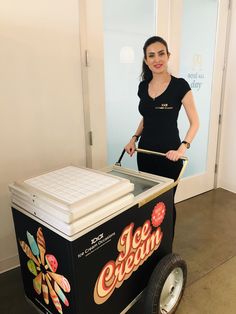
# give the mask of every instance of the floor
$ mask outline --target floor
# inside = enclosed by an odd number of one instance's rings
[[[222,189],[217,189],[177,204],[177,216],[176,233],[174,245],[174,251],[179,253],[186,261],[188,266],[188,279],[185,293],[176,314],[236,314],[236,308],[236,213],[236,194],[230,192]],[[15,269],[0,275],[0,314],[35,314],[38,312],[30,306],[25,300],[23,293],[19,268]],[[147,314],[142,312],[142,302],[138,302],[127,314]]]

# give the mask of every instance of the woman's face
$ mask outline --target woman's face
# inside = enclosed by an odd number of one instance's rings
[[[167,71],[169,56],[166,49],[165,45],[159,42],[155,42],[155,43],[149,45],[146,50],[146,55],[145,62],[153,74],[159,74]]]

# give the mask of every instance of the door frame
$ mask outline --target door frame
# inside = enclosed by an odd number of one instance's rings
[[[86,166],[91,168],[98,169],[105,167],[107,162],[107,150],[106,137],[107,139],[106,126],[105,97],[104,59],[103,38],[103,23],[102,0],[79,0],[79,16],[80,38],[82,73],[84,109],[85,131],[86,153]]]

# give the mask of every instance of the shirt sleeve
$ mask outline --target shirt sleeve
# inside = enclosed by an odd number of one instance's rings
[[[145,85],[145,81],[141,81],[139,84],[138,89],[137,95],[138,95],[140,99],[143,98]]]
[[[191,88],[189,84],[185,79],[181,78],[180,80],[179,89],[180,95],[180,99],[182,100],[188,91],[192,89]]]

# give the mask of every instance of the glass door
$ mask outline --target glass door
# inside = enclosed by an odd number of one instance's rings
[[[99,137],[103,146],[103,152],[93,155],[93,168],[99,160],[104,164],[111,164],[115,163],[124,146],[134,133],[141,118],[138,112],[138,103],[137,90],[142,61],[142,47],[145,40],[152,35],[157,34],[164,37],[169,44],[171,55],[170,70],[173,75],[184,77],[189,83],[192,88],[200,117],[200,130],[188,154],[190,161],[185,176],[178,189],[177,202],[214,188],[214,180],[218,125],[218,118],[220,109],[221,87],[224,59],[224,48],[228,7],[228,1],[206,0],[195,0],[149,1],[141,0],[119,1],[99,0],[95,2],[90,0],[83,0],[87,5],[86,18],[86,28],[92,35],[87,36],[87,47],[89,47],[90,63],[88,73],[88,82],[89,110],[92,117],[91,128],[100,132],[100,136],[95,140],[93,145],[99,145]],[[184,113],[180,113],[179,126],[182,137],[186,131],[187,123]],[[126,156],[125,166],[136,168],[136,159]],[[96,100],[102,105],[93,110]],[[96,45],[90,41],[92,37],[96,41]],[[93,6],[93,13],[87,8]],[[99,78],[95,74],[99,72]]]
[[[143,55],[142,50],[142,46],[146,39],[156,33],[156,25],[157,15],[156,0],[152,0],[148,1],[144,0],[123,0],[117,1],[103,0],[104,41],[104,57],[105,79],[105,91],[107,142],[108,164],[114,164],[117,160],[122,151],[124,146],[135,132],[141,118],[138,109],[138,103],[137,88],[140,81],[141,68]],[[127,155],[124,162],[127,167],[136,168],[136,155],[130,159]]]
[[[138,101],[137,90],[142,61],[142,46],[146,38],[156,33],[156,29],[162,29],[163,33],[168,32],[169,0],[132,0],[128,1],[122,0],[118,1],[100,0],[79,0],[80,38],[82,61],[82,69],[85,123],[86,121],[87,166],[94,168],[100,168],[109,164],[113,164],[118,158],[124,146],[133,134],[140,119],[137,106]],[[127,161],[130,167],[136,167],[136,162],[134,158]]]
[[[187,80],[192,89],[200,118],[200,127],[197,135],[193,142],[191,148],[186,154],[189,158],[189,163],[184,178],[178,188],[176,200],[182,200],[207,191],[214,188],[215,166],[216,161],[217,143],[221,94],[221,88],[224,63],[224,51],[226,36],[226,31],[228,7],[228,1],[206,0],[183,0],[181,6],[172,14],[176,17],[171,25],[172,31],[171,33],[174,37],[174,30],[178,23],[179,33],[179,39],[177,43],[176,49],[179,55],[178,63],[178,76],[183,77]],[[182,109],[179,119],[180,133],[183,139],[188,126],[187,117]]]

